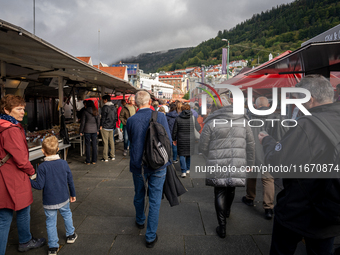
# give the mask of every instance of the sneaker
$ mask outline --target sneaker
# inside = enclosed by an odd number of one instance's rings
[[[265,219],[270,220],[272,219],[274,213],[272,209],[265,209]]]
[[[181,176],[183,178],[187,177],[186,176],[186,173],[182,173]]]
[[[158,240],[158,237],[156,233],[156,237],[154,241],[150,242],[146,242],[146,247],[149,248],[153,248],[155,244]]]
[[[76,240],[78,236],[75,232],[73,235],[67,236],[66,240],[68,244],[69,243],[74,243]]]
[[[91,164],[85,161],[84,164],[89,165]]]
[[[103,159],[105,158],[101,159],[101,161],[106,162],[108,162],[108,159]]]
[[[189,174],[190,174],[190,170],[187,170],[186,173]]]
[[[135,224],[139,229],[144,229],[145,225],[146,224],[138,224],[136,221]]]
[[[179,162],[178,160],[173,160],[174,165],[175,164]]]
[[[124,156],[128,155],[127,154],[127,150],[124,150],[123,155]]]
[[[109,159],[114,160],[115,160],[115,157],[113,157]]]
[[[46,239],[45,238],[41,238],[37,239],[32,237],[32,239],[28,242],[24,244],[19,244],[18,251],[23,252],[27,251],[31,249],[38,248],[42,246],[46,243]]]
[[[247,199],[244,195],[242,198],[242,202],[248,206],[254,206],[254,204],[253,200],[249,199]]]
[[[59,249],[60,248],[49,248],[48,251],[48,255],[56,255],[58,253]]]

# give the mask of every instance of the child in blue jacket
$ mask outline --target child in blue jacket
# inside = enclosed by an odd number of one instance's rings
[[[38,168],[36,181],[31,180],[31,184],[34,189],[43,190],[43,205],[46,217],[46,223],[49,249],[48,254],[57,254],[59,249],[57,227],[56,225],[57,221],[57,213],[58,209],[63,218],[66,231],[66,239],[67,243],[74,243],[78,236],[76,235],[74,225],[73,227],[72,213],[70,209],[70,202],[75,202],[76,200],[75,188],[71,171],[66,161],[61,159],[57,153],[59,149],[58,139],[54,136],[44,138],[42,145],[42,151],[45,156],[44,161]]]

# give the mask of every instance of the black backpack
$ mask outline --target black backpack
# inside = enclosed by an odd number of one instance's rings
[[[321,194],[322,200],[315,201],[308,193],[305,188],[299,179],[298,182],[304,193],[312,204],[315,211],[320,221],[326,224],[340,225],[340,194],[339,196],[340,180],[339,176],[340,174],[339,170],[340,164],[340,136],[323,116],[312,115],[312,116],[300,117],[299,119],[303,118],[307,118],[315,124],[319,129],[328,139],[334,147],[333,157],[332,161],[333,165],[332,173],[327,175],[328,179],[324,179],[324,188],[319,191],[322,195]]]
[[[152,114],[149,122],[149,126],[146,133],[142,162],[143,166],[147,166],[149,169],[156,170],[163,166],[171,159],[172,155],[172,147],[170,143],[170,140],[166,131],[163,125],[157,122],[158,112],[152,110]]]

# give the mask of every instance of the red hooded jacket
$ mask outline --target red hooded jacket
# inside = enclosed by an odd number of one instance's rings
[[[13,124],[6,120],[0,119],[0,157],[1,159],[5,157],[8,152],[13,156],[0,168],[0,209],[5,208],[17,211],[25,208],[33,202],[32,190],[29,176],[33,175],[35,171],[29,160],[29,155],[27,143],[24,130],[21,124]]]

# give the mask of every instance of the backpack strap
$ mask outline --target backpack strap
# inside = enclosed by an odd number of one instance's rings
[[[149,122],[149,127],[151,122],[156,122],[157,120],[158,115],[157,111],[152,111],[151,118],[150,116]],[[145,152],[145,145],[147,140],[147,136],[146,135],[144,141],[143,156]],[[142,159],[142,174],[144,174],[144,164]]]
[[[338,145],[340,142],[340,136],[331,125],[327,119],[322,116],[311,115],[309,116],[303,116],[297,119],[308,119],[316,125],[319,129],[328,139],[332,144],[333,145],[335,150],[337,151],[338,149]],[[304,187],[299,179],[297,179],[298,182],[303,192],[307,197],[314,207],[317,206],[315,202],[308,193],[306,189]],[[322,191],[324,195],[326,191],[326,190],[329,185],[331,185],[331,179],[329,179],[326,184],[325,186],[326,188]]]
[[[150,117],[150,122],[157,122],[158,114],[158,112],[156,111],[152,111],[151,118]]]
[[[337,147],[338,143],[340,143],[340,136],[331,125],[327,120],[327,119],[322,116],[311,115],[307,117],[301,117],[298,119],[306,118],[304,119],[308,119],[314,123],[330,141],[334,146],[335,147]]]
[[[0,167],[6,163],[8,159],[10,159],[12,155],[8,153],[0,162]]]

